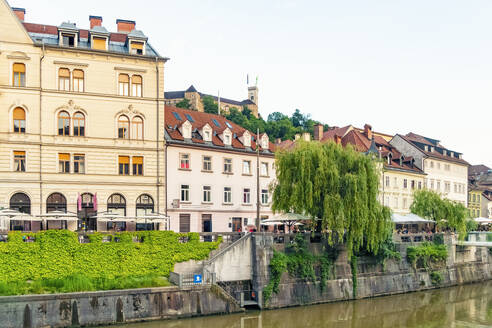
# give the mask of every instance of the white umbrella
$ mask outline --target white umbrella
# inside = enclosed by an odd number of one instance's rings
[[[170,217],[163,214],[152,212],[151,213],[147,213],[141,216],[137,216],[136,218],[136,222],[139,223],[143,223],[147,224],[147,221],[165,223],[166,225],[165,229],[167,230],[167,225],[169,218]]]
[[[65,212],[57,210],[53,211],[52,211],[45,214],[37,215],[37,217],[40,217],[45,219],[46,220],[77,220],[78,218],[77,214],[69,212]]]
[[[472,219],[479,224],[482,225],[484,225],[492,223],[492,219],[490,219],[482,217],[480,217]]]
[[[268,226],[280,225],[284,223],[282,223],[277,221],[272,221],[268,222],[262,222],[261,225]]]
[[[275,216],[269,219],[267,219],[263,221],[264,223],[273,222],[280,222],[280,224],[284,224],[288,226],[290,231],[292,226],[300,221],[312,220],[308,217],[300,214],[294,213],[283,213],[281,214],[275,215]]]
[[[425,219],[415,214],[411,213],[410,214],[404,215],[396,214],[392,214],[391,218],[394,223],[399,224],[409,224],[430,223],[435,223],[434,221]]]

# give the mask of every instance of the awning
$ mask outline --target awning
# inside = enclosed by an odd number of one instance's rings
[[[397,224],[410,224],[429,223],[435,223],[434,221],[425,219],[415,214],[411,213],[406,215],[396,214],[392,214],[392,221]]]

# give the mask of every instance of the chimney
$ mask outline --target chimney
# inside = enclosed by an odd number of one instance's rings
[[[281,138],[276,138],[275,140],[275,144],[277,144],[277,145],[281,143],[282,142]]]
[[[135,21],[119,19],[116,20],[117,26],[117,32],[122,33],[128,33],[135,29],[136,23]]]
[[[311,138],[311,137],[310,133],[306,132],[305,131],[302,135],[303,140],[309,142]]]
[[[90,25],[90,29],[94,29],[92,28],[96,26],[101,26],[102,24],[102,20],[103,20],[101,16],[94,16],[90,15],[89,17]]]
[[[364,133],[366,137],[370,140],[372,140],[373,136],[372,130],[372,126],[368,124],[365,124],[364,127]]]
[[[323,134],[323,125],[321,124],[316,124],[314,127],[314,140],[321,141]]]
[[[25,9],[23,8],[12,7],[13,12],[14,12],[20,21],[23,22],[25,17]]]

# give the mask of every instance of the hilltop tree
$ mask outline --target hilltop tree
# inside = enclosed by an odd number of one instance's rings
[[[390,210],[377,201],[379,178],[375,160],[371,157],[358,153],[350,147],[344,148],[333,143],[311,143],[301,142],[293,150],[276,152],[276,167],[277,179],[274,187],[272,208],[276,212],[293,212],[303,214],[320,222],[322,231],[330,231],[344,237],[349,257],[362,249],[377,254],[380,248],[390,236],[392,227]],[[328,234],[329,243],[333,243],[332,234]]]
[[[189,109],[190,109],[191,105],[190,101],[187,99],[185,98],[183,99],[177,103],[176,102],[176,107],[180,108]]]
[[[205,96],[202,98],[202,102],[204,107],[204,112],[208,113],[217,114],[218,114],[218,106],[213,97],[209,96]]]

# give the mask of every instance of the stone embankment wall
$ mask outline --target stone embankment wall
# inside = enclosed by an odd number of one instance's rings
[[[387,260],[385,268],[373,258],[363,257],[358,258],[356,298],[364,298],[423,290],[457,285],[488,280],[492,280],[492,257],[486,247],[453,246],[453,238],[449,236],[445,238],[449,255],[445,266],[427,271],[423,269],[414,269],[411,264],[406,261],[406,249],[408,244],[397,244],[402,257],[401,261]],[[267,304],[263,304],[263,308],[275,308],[346,300],[353,299],[353,282],[351,268],[345,251],[342,248],[334,265],[334,277],[326,282],[326,286],[322,291],[319,282],[304,281],[290,277],[288,273],[284,273],[279,288],[279,294],[273,294],[271,299]],[[253,285],[255,290],[261,290],[269,283],[269,264],[274,249],[280,251],[285,250],[285,244],[275,244],[271,236],[254,235],[253,240],[255,261],[253,267],[254,280]],[[439,284],[433,285],[430,276],[430,271],[439,271],[442,275],[442,280]],[[310,250],[315,254],[319,254],[322,250],[322,244],[309,244]]]
[[[22,327],[26,328],[45,327],[91,326],[185,317],[237,312],[241,310],[236,302],[232,299],[219,288],[213,287],[195,287],[181,290],[175,287],[170,287],[128,290],[61,294],[0,297],[0,327]]]

